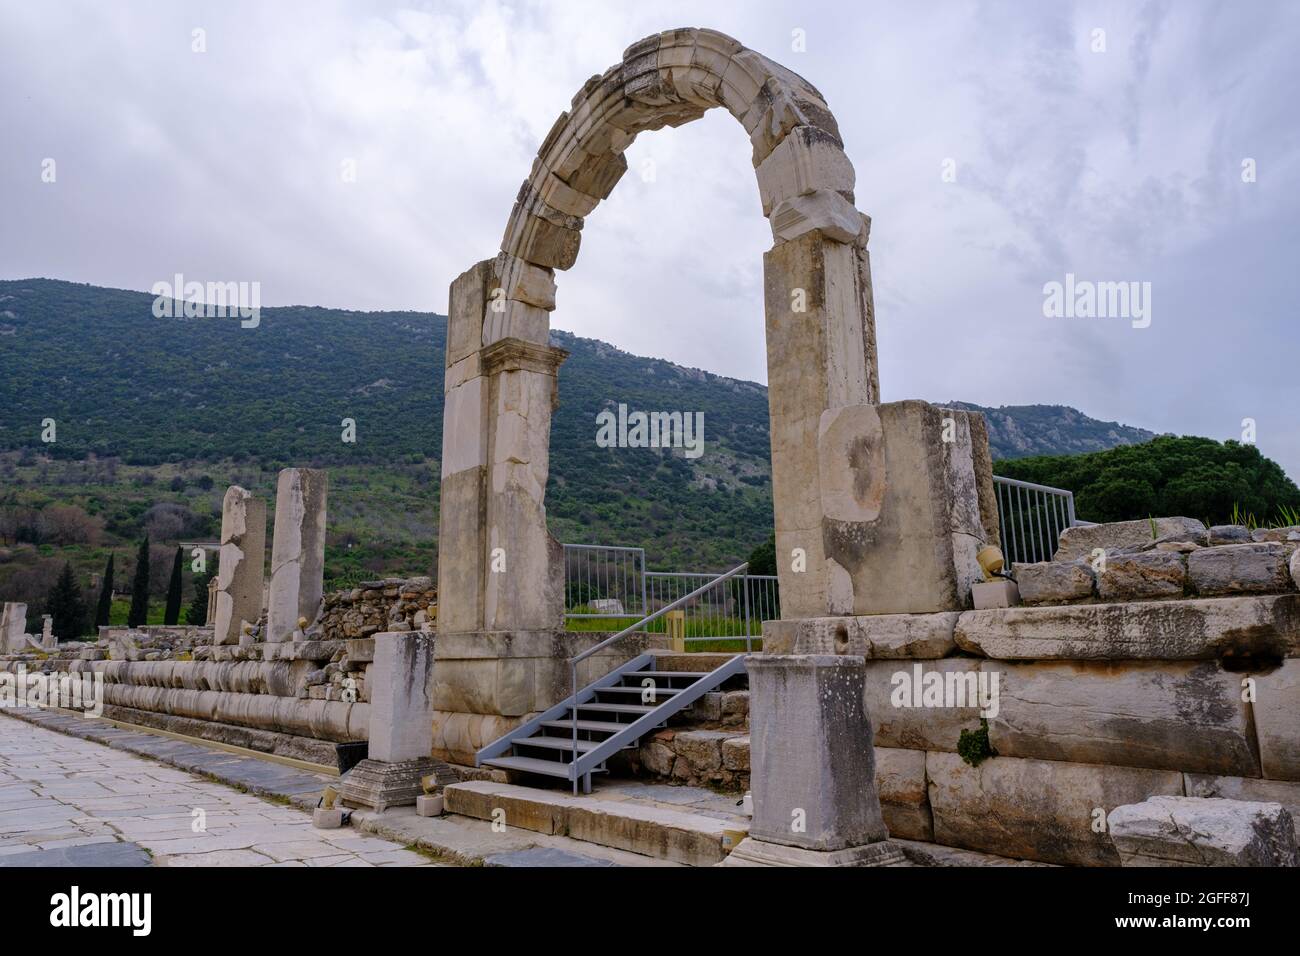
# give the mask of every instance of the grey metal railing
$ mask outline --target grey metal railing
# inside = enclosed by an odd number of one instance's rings
[[[995,475],[994,482],[1001,535],[1001,549],[1008,565],[1019,563],[1033,563],[1050,560],[1058,545],[1060,534],[1067,528],[1087,523],[1076,520],[1073,492],[1066,490]]]
[[[717,574],[694,572],[663,572],[647,571],[646,575],[648,607],[653,609],[674,602],[691,591],[697,596],[683,605],[685,644],[731,638],[751,638],[761,633],[761,621],[780,618],[778,580],[775,575],[740,575],[727,586],[704,587],[708,582],[717,580]]]
[[[646,571],[644,548],[582,544],[564,544],[565,618],[575,622],[615,619],[638,620],[688,595],[692,598],[679,606],[683,613],[683,631],[687,645],[721,639],[748,640],[760,634],[762,620],[780,618],[778,580],[775,575],[740,575],[721,585],[717,572],[678,572]]]
[[[578,754],[577,737],[578,730],[577,671],[578,664],[631,634],[644,631],[647,625],[711,588],[731,579],[747,570],[748,561],[729,571],[714,577],[706,584],[647,615],[642,619],[577,655],[569,659],[571,674],[569,704],[572,708],[573,742],[572,751],[575,768],[573,775],[573,791],[576,796],[578,790],[578,776],[576,768]],[[744,609],[746,622],[748,620],[748,604]]]
[[[645,552],[643,548],[578,544],[564,544],[565,614],[567,618],[642,618],[648,611],[645,569]]]

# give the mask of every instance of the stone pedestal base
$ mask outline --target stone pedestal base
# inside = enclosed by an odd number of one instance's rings
[[[869,844],[830,851],[819,851],[765,842],[747,837],[719,866],[807,867],[867,867],[908,865],[903,853],[896,845],[887,840]]]
[[[1004,580],[992,582],[979,582],[972,585],[972,597],[975,610],[982,610],[1013,607],[1019,605],[1020,601],[1018,587],[1014,581]]]
[[[427,757],[390,763],[368,758],[357,764],[342,780],[340,785],[341,801],[348,806],[365,808],[380,812],[392,807],[413,805],[423,792],[421,781],[426,776],[435,775],[438,788],[459,781],[453,769],[445,763]]]

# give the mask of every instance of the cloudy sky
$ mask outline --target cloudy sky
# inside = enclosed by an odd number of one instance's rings
[[[1072,404],[1090,415],[1159,430],[1239,439],[1244,418],[1255,419],[1260,448],[1300,478],[1300,241],[1299,5],[1267,2],[1072,3],[874,2],[565,2],[289,3],[0,0],[0,278],[43,276],[141,290],[179,271],[190,279],[260,281],[263,304],[445,311],[449,281],[496,250],[515,194],[547,129],[585,79],[615,63],[631,41],[673,26],[712,26],[803,74],[828,97],[857,173],[857,206],[870,215],[883,398]],[[770,246],[742,127],[718,109],[688,127],[644,135],[627,151],[631,171],[585,225],[580,262],[561,278],[553,325],[645,354],[733,376],[765,381],[760,255]],[[1150,326],[1119,319],[1044,317],[1044,285],[1072,273],[1082,280],[1150,282]],[[56,183],[41,182],[42,161],[55,159]]]

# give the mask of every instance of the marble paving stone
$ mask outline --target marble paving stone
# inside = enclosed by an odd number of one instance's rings
[[[554,848],[535,847],[529,849],[499,854],[486,858],[485,863],[488,867],[614,867],[616,863]]]
[[[0,781],[0,866],[249,866],[286,865],[428,865],[428,859],[382,837],[354,833],[346,847],[328,842],[301,811],[273,804],[222,783],[159,764],[139,752],[208,769],[242,785],[285,796],[320,791],[326,778],[283,766],[143,734],[118,735],[109,749],[80,719],[42,713],[33,721],[0,715],[0,763],[5,775]],[[194,808],[204,809],[206,829],[196,833],[192,828]]]
[[[133,843],[116,842],[47,850],[39,850],[32,853],[0,856],[0,867],[129,867],[148,866],[151,862],[149,854],[143,847]]]

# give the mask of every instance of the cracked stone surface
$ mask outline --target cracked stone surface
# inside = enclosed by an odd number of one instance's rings
[[[89,741],[70,737],[0,714],[0,866],[400,866],[433,866],[428,858],[392,841],[359,833],[351,829],[316,830],[302,810],[273,803],[199,776]],[[198,810],[202,810],[203,828],[197,830]]]

